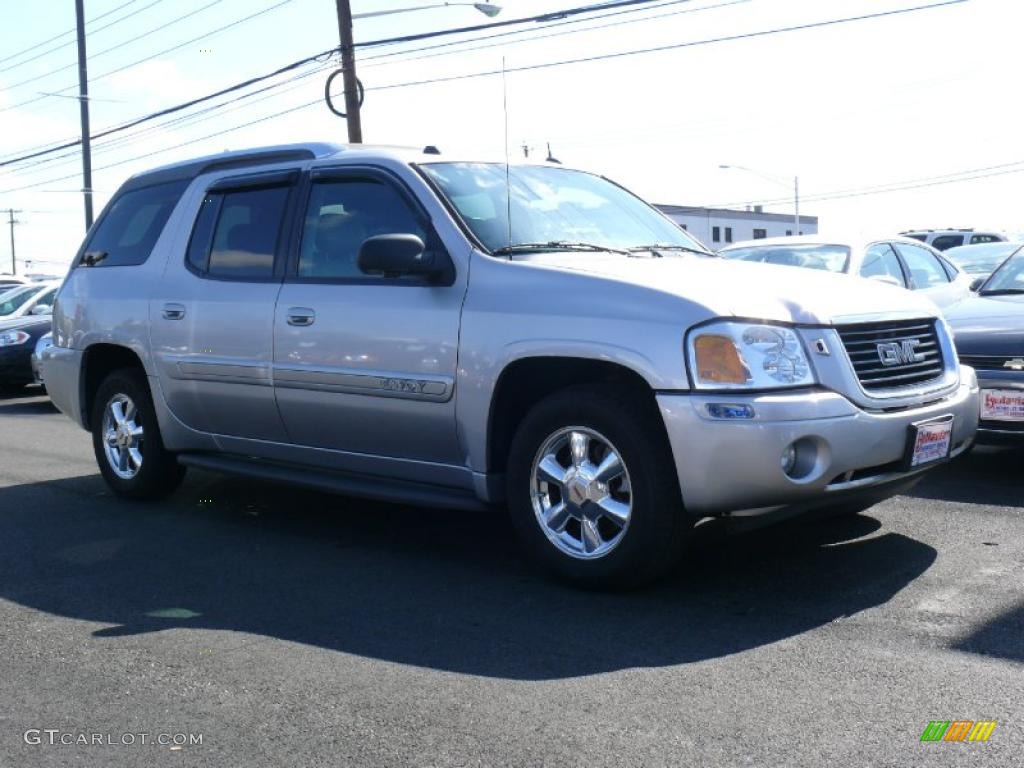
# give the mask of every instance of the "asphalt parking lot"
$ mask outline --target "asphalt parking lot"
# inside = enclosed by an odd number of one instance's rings
[[[504,518],[385,505],[192,472],[181,490],[161,504],[138,505],[111,498],[96,470],[88,437],[40,396],[0,399],[0,765],[5,766],[347,766],[537,766],[541,765],[812,766],[1021,765],[1024,721],[1024,451],[981,449],[934,473],[912,491],[849,521],[794,522],[738,535],[714,525],[701,528],[691,560],[658,587],[623,596],[581,593],[547,581],[521,559]],[[930,720],[998,720],[987,743],[921,743],[921,733]],[[102,735],[110,744],[25,743],[28,729]],[[124,734],[201,734],[202,745],[119,744]]]

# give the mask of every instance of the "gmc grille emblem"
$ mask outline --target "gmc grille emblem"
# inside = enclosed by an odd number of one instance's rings
[[[925,355],[916,351],[917,346],[921,343],[919,339],[911,339],[900,342],[890,342],[880,343],[876,345],[878,356],[883,365],[890,366],[921,362],[925,360]]]

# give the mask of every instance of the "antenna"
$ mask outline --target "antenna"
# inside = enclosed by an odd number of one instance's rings
[[[511,197],[508,128],[507,87],[506,78],[506,67],[505,56],[502,56],[502,76],[503,98],[504,128],[504,140],[505,162],[507,217],[508,239],[507,245],[512,246]]]

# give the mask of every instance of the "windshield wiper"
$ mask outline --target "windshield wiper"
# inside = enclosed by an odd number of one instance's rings
[[[687,246],[674,244],[654,244],[650,245],[635,246],[628,249],[631,253],[646,252],[657,253],[661,251],[682,251],[705,256],[711,256],[715,255],[709,252]]]
[[[1024,294],[1024,289],[1016,288],[1005,288],[1003,289],[996,289],[984,291],[978,294],[983,296],[1000,295]]]
[[[608,246],[582,242],[555,241],[547,242],[519,243],[506,246],[493,250],[491,255],[507,255],[524,252],[550,250],[608,252],[629,255],[628,251],[623,250]]]

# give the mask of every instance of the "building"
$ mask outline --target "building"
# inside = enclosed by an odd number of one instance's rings
[[[794,216],[790,214],[766,213],[757,205],[751,210],[739,210],[672,205],[656,205],[657,208],[711,249],[717,250],[731,243],[748,240],[799,234],[814,234],[818,232],[818,217],[800,215],[800,233],[795,232]]]

